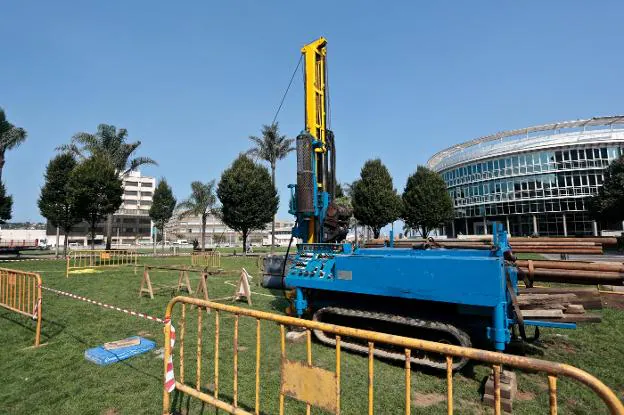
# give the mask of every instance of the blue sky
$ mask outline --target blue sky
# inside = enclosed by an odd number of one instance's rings
[[[179,199],[188,196],[191,181],[217,179],[239,152],[250,147],[248,135],[258,134],[262,123],[270,123],[299,56],[300,46],[322,35],[327,38],[333,127],[337,142],[337,169],[340,182],[355,180],[365,160],[378,157],[388,166],[400,192],[408,175],[435,152],[452,144],[495,132],[549,122],[623,113],[624,82],[620,81],[624,69],[623,40],[624,3],[566,1],[396,2],[342,1],[338,2],[248,1],[216,2],[112,1],[0,1],[2,52],[0,56],[0,102],[11,122],[28,130],[28,142],[8,153],[3,178],[14,199],[13,221],[41,220],[36,204],[46,165],[58,145],[68,142],[76,131],[94,131],[100,122],[129,129],[130,139],[143,141],[139,154],[155,158],[160,166],[143,169],[144,174],[166,177]],[[303,85],[298,74],[278,119],[285,134],[295,137],[303,126]],[[295,181],[295,154],[278,165],[277,185],[281,195],[279,217],[287,217],[287,184]]]

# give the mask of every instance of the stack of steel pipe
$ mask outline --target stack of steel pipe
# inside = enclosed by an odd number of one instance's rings
[[[603,253],[603,245],[613,245],[617,243],[616,238],[601,237],[585,238],[540,238],[517,237],[510,239],[510,244],[514,252],[518,253],[591,254],[599,255]],[[411,247],[418,248],[423,248],[429,246],[433,247],[438,246],[446,248],[461,249],[490,249],[492,244],[491,239],[486,236],[478,239],[442,239],[433,241],[423,240],[411,240],[409,239],[397,240],[393,243],[395,247],[407,248]],[[365,247],[382,247],[389,242],[382,240],[374,240],[365,244]]]
[[[594,285],[615,285],[620,286],[624,285],[624,263],[614,262],[592,262],[570,261],[528,260],[517,260],[516,263],[521,277],[526,276],[533,281]]]

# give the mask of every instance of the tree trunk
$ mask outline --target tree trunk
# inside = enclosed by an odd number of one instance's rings
[[[246,256],[247,250],[247,230],[243,230],[242,232],[243,242],[243,256]]]
[[[380,235],[380,232],[381,228],[375,227],[373,227],[373,235],[374,239],[378,239]]]
[[[212,229],[212,241],[213,247],[216,251],[215,233],[216,219],[216,215],[215,217],[213,212],[212,214],[212,220],[213,224]]]
[[[1,151],[0,152],[0,184],[2,180],[2,171],[5,164],[5,150]]]
[[[272,254],[274,253],[275,239],[275,216],[274,214],[272,218],[271,231],[271,244],[270,253]],[[275,189],[275,172],[276,168],[275,167],[275,163],[271,163],[272,177],[272,184]]]
[[[94,250],[95,248],[95,229],[96,223],[94,220],[91,224],[91,239],[92,237],[91,244],[91,250]]]
[[[112,241],[112,229],[113,219],[113,215],[112,213],[108,215],[107,214],[106,235],[106,250],[110,250],[111,249]]]
[[[355,221],[354,228],[354,234],[355,232],[354,241],[355,245],[358,246],[358,225],[357,221]]]
[[[161,230],[161,234],[162,252],[164,256],[165,250],[165,240],[164,225],[163,228]]]
[[[68,253],[68,244],[69,230],[64,230],[64,241],[63,256],[66,257]]]
[[[201,239],[201,250],[202,252],[205,251],[205,238],[206,222],[207,218],[206,214],[203,214],[202,216],[202,220]]]
[[[59,226],[56,226],[56,235],[55,254],[55,258],[58,258],[59,254],[59,248],[60,234],[60,230]]]

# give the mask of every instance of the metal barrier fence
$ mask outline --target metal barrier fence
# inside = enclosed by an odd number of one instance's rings
[[[36,320],[35,339],[35,346],[39,346],[40,342],[40,337],[42,314],[41,278],[39,274],[3,268],[0,268],[0,306]]]
[[[209,267],[213,267],[217,268],[221,266],[221,253],[217,251],[205,251],[203,252],[193,252],[191,255],[191,262],[192,266]]]
[[[624,407],[612,390],[595,377],[578,368],[565,364],[422,340],[306,320],[186,297],[175,297],[168,305],[166,311],[164,366],[165,387],[163,391],[163,414],[170,414],[170,391],[177,390],[232,414],[252,414],[238,403],[239,389],[239,333],[240,317],[248,317],[255,320],[256,342],[255,367],[255,401],[253,413],[260,414],[261,321],[279,324],[281,352],[281,375],[279,395],[279,414],[284,415],[285,398],[289,397],[305,404],[308,415],[311,407],[321,408],[331,413],[340,414],[341,408],[341,338],[359,339],[368,344],[368,414],[373,414],[374,402],[374,348],[381,344],[403,350],[405,354],[404,384],[405,389],[404,414],[409,415],[411,411],[411,356],[413,351],[436,353],[446,360],[447,414],[453,414],[453,360],[465,358],[492,365],[494,378],[494,414],[501,414],[501,376],[502,366],[546,374],[548,379],[550,414],[557,414],[557,381],[559,377],[568,377],[589,387],[606,405],[612,414],[624,414]],[[220,324],[227,317],[233,318],[233,376],[231,402],[219,398],[219,375],[220,331],[226,332],[229,328]],[[212,393],[201,383],[202,359],[207,354],[202,352],[202,309],[214,310],[214,351],[213,358],[214,374],[211,385]],[[335,338],[335,367],[334,371],[312,365],[312,330],[319,330]],[[197,314],[195,367],[191,366],[189,372],[195,371],[195,384],[185,382],[185,342],[187,305],[196,306]],[[306,361],[288,360],[286,353],[286,326],[303,328],[306,336]],[[176,333],[172,328],[171,318],[174,305],[181,303],[180,318],[176,323],[178,327],[177,338],[178,368],[173,382],[172,340],[176,341]]]
[[[71,250],[66,258],[66,278],[71,271],[84,269],[104,267],[114,267],[128,265],[132,265],[136,266],[138,263],[138,255],[136,251],[130,250]]]

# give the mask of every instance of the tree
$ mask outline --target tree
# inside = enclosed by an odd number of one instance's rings
[[[45,182],[38,200],[38,206],[43,217],[49,220],[52,225],[63,230],[64,236],[64,255],[66,255],[70,230],[82,220],[78,214],[69,183],[72,172],[77,164],[75,157],[69,153],[62,153],[53,158],[48,164],[44,177]]]
[[[162,248],[164,252],[164,229],[166,224],[173,215],[176,204],[176,200],[173,195],[172,190],[164,178],[162,178],[157,185],[153,195],[152,205],[149,211],[149,215],[156,227],[161,232],[163,243]],[[154,251],[155,249],[155,243],[154,245]]]
[[[6,195],[6,189],[3,183],[0,181],[0,224],[4,224],[7,221],[11,219],[12,215],[12,208],[13,200],[11,195]]]
[[[221,211],[223,222],[232,229],[242,233],[243,241],[243,252],[246,253],[247,247],[247,238],[250,231],[263,229],[276,213],[280,201],[268,171],[265,167],[258,164],[242,153],[227,170],[223,171],[217,190],[217,194],[222,206]]]
[[[0,182],[2,178],[2,171],[5,164],[5,155],[6,151],[17,147],[26,140],[27,134],[23,128],[16,127],[7,120],[4,110],[0,107]]]
[[[401,210],[401,200],[393,186],[392,178],[387,169],[382,163],[380,159],[376,159],[367,161],[361,170],[360,177],[352,186],[352,200],[355,218],[363,225],[370,226],[374,234],[374,238],[378,238],[382,227],[395,220],[400,216]]]
[[[69,144],[58,147],[57,150],[70,152],[76,155],[78,158],[83,160],[90,156],[96,156],[101,157],[106,160],[119,176],[124,177],[141,166],[150,164],[157,165],[156,161],[147,157],[132,157],[135,152],[141,144],[141,140],[130,143],[126,142],[128,135],[128,131],[121,127],[118,131],[114,125],[100,124],[97,128],[97,132],[94,134],[83,132],[78,133],[73,136]],[[112,240],[112,229],[113,211],[107,215],[106,237],[106,249],[110,249]]]
[[[80,163],[71,173],[69,184],[78,216],[89,224],[91,236],[91,246],[94,250],[95,240],[95,228],[97,223],[118,209],[122,202],[122,182],[117,172],[110,164],[106,158],[99,156],[93,156]]]
[[[214,193],[215,185],[215,180],[205,183],[198,181],[191,182],[191,187],[192,191],[190,197],[180,202],[178,205],[179,212],[178,213],[179,217],[190,215],[201,216],[201,246],[202,252],[205,248],[205,231],[207,218],[209,214],[213,212],[216,202],[216,198]]]
[[[271,182],[275,188],[275,180],[276,164],[278,160],[282,160],[291,152],[295,150],[293,146],[294,139],[289,139],[284,135],[280,135],[278,122],[268,125],[263,125],[262,130],[262,138],[251,136],[248,138],[257,146],[247,151],[248,155],[257,157],[269,163],[271,168]],[[271,223],[271,252],[274,252],[275,238],[275,217],[273,217]]]
[[[605,171],[603,186],[599,188],[598,193],[594,196],[587,199],[587,207],[590,214],[595,220],[601,223],[614,222],[620,222],[624,220],[624,156],[620,156],[617,160],[613,161]]]
[[[334,199],[342,198],[346,196],[348,196],[347,195],[344,190],[343,187],[340,182],[336,182],[335,187],[335,193],[333,196]]]
[[[454,216],[453,202],[447,190],[446,184],[440,175],[433,171],[423,166],[418,166],[416,172],[408,178],[402,197],[403,203],[403,212],[402,217],[408,229],[419,229],[422,236],[426,238],[430,231],[452,220]]]

